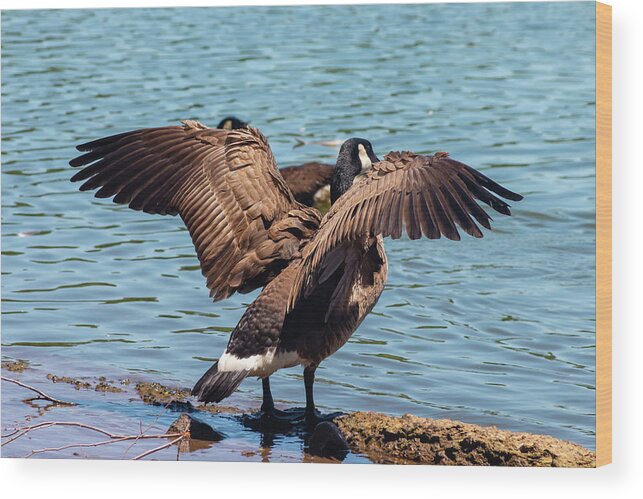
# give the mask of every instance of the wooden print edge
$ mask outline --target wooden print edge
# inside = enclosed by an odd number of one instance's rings
[[[611,196],[612,186],[612,7],[606,4],[596,2],[596,467],[612,463],[612,346],[611,342],[612,328],[612,200]]]

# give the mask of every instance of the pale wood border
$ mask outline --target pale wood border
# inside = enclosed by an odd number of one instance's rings
[[[596,9],[596,465],[601,466],[612,462],[612,347],[611,343],[612,325],[612,242],[611,238],[612,200],[611,193],[612,185],[612,6],[596,2]]]

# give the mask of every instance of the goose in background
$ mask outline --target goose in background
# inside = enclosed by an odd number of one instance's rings
[[[296,199],[300,202],[308,206],[323,205],[328,205],[330,198],[330,182],[333,172],[333,165],[316,162],[309,162],[304,164],[285,167],[279,169],[281,173]],[[234,116],[227,116],[221,120],[217,126],[218,129],[233,130],[249,127],[248,123]]]
[[[314,407],[313,388],[315,371],[319,363],[343,346],[376,303],[383,290],[387,275],[387,261],[383,238],[401,239],[404,230],[410,239],[447,237],[452,240],[460,240],[459,228],[473,237],[483,237],[479,225],[490,230],[490,216],[477,202],[482,202],[501,214],[510,215],[509,205],[500,198],[517,201],[523,197],[505,188],[478,171],[441,153],[428,156],[405,152],[390,152],[380,162],[367,139],[353,138],[342,143],[331,181],[331,207],[324,217],[316,210],[299,203],[279,172],[266,138],[255,128],[231,130],[212,129],[194,121],[184,121],[183,125],[135,130],[79,145],[78,150],[85,153],[69,162],[73,167],[85,167],[74,175],[71,181],[83,181],[81,191],[98,189],[95,195],[149,213],[180,215],[190,232],[211,297],[217,300],[263,287],[232,332],[225,351],[193,387],[193,394],[202,402],[219,402],[233,393],[246,377],[260,377],[263,388],[262,415],[267,418],[280,418],[282,414],[275,409],[268,379],[276,370],[303,365],[306,401],[305,420],[314,423],[322,418]]]
[[[217,126],[218,129],[231,130],[245,128],[249,126],[249,124],[238,118],[234,116],[227,116],[220,121]]]

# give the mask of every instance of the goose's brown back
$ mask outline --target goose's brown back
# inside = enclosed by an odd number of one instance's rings
[[[332,165],[315,162],[304,163],[306,164],[285,167],[280,169],[280,173],[298,201],[308,206],[312,206],[315,202],[315,196],[319,190],[323,188],[329,184],[335,167]]]

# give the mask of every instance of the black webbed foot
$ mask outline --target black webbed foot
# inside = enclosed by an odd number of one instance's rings
[[[305,410],[304,417],[304,421],[308,427],[314,427],[318,424],[322,422],[332,422],[336,418],[344,414],[345,413],[340,412],[336,412],[325,414],[320,413],[317,409],[311,410]]]
[[[305,415],[305,411],[303,409],[295,408],[289,409],[282,411],[273,407],[266,409],[262,408],[259,414],[262,421],[266,422],[285,423],[295,424],[297,421],[301,421]]]
[[[289,432],[302,426],[302,421],[304,421],[304,410],[298,408],[288,409],[284,411],[279,410],[272,407],[267,408],[263,408],[259,411],[252,414],[243,415],[242,420],[243,424],[256,430],[268,431]]]

